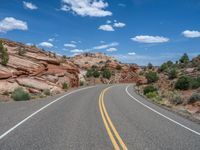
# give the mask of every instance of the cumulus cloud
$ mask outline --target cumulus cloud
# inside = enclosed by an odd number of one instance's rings
[[[0,32],[2,32],[6,33],[7,31],[16,30],[14,29],[19,30],[28,30],[28,27],[26,22],[19,20],[16,19],[12,17],[8,17],[4,18],[4,19],[0,21]]]
[[[66,47],[75,48],[77,46],[75,44],[67,43],[63,45]]]
[[[105,25],[98,26],[100,27],[98,28],[99,30],[108,31],[114,31],[114,28],[110,25],[107,24]]]
[[[196,31],[192,30],[194,31],[188,30],[186,30],[182,32],[183,35],[188,38],[195,38],[200,37],[200,32],[198,31]]]
[[[77,49],[72,49],[74,50],[70,50],[70,52],[75,53],[83,53],[84,51],[85,50]]]
[[[48,41],[53,42],[55,39],[56,38],[49,38]]]
[[[105,44],[93,47],[93,49],[97,50],[111,48],[109,47],[114,47],[119,45],[119,43],[115,42],[113,42],[109,44]]]
[[[136,53],[134,52],[129,52],[128,55],[136,55]]]
[[[138,36],[133,37],[135,38],[131,38],[132,40],[140,43],[164,43],[169,41],[169,38],[164,37],[160,36],[154,36],[144,35],[140,35]]]
[[[113,26],[118,28],[122,28],[126,26],[126,24],[121,22],[116,22],[116,24],[115,22]]]
[[[112,14],[112,12],[105,10],[108,6],[108,3],[103,1],[104,0],[62,0],[62,3],[61,10],[66,11],[71,11],[76,14],[82,16],[99,17],[111,16]]]
[[[38,45],[40,46],[48,48],[52,48],[53,46],[53,44],[49,42],[42,42]]]
[[[112,47],[110,48],[109,48],[105,51],[112,52],[117,51],[117,48]]]
[[[23,1],[23,4],[24,8],[32,10],[35,10],[39,8],[34,4],[30,2]]]

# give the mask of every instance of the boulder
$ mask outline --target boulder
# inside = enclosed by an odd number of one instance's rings
[[[16,88],[20,87],[16,82],[12,83],[11,83],[7,81],[0,81],[0,94],[4,94],[5,92],[12,93]]]
[[[19,85],[27,87],[29,87],[40,90],[50,89],[53,87],[48,84],[44,82],[33,78],[27,77],[24,78],[20,78],[16,79]]]

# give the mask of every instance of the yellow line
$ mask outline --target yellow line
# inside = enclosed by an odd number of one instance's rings
[[[120,150],[120,149],[117,143],[114,138],[114,136],[113,136],[111,131],[106,120],[104,115],[103,112],[101,104],[101,100],[102,92],[99,97],[99,107],[102,118],[106,129],[110,139],[113,145],[115,150]]]
[[[104,100],[104,96],[105,92],[111,87],[107,87],[109,88],[104,89],[102,93],[102,101],[101,99],[103,110],[110,126],[115,135],[121,146],[123,150],[128,150],[127,146],[125,144],[121,138],[115,127],[112,122],[109,116],[105,107]]]

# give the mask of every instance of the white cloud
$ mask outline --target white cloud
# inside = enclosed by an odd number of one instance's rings
[[[128,55],[136,55],[136,53],[134,52],[129,52]]]
[[[83,53],[84,51],[85,50],[78,49],[74,49],[69,52],[76,53]]]
[[[93,49],[98,50],[102,49],[106,49],[110,47],[114,47],[119,45],[119,43],[115,42],[113,42],[109,44],[106,44],[98,46],[93,47]]]
[[[113,23],[109,20],[107,20],[106,23],[108,24]]]
[[[119,3],[118,6],[122,7],[126,7],[126,5],[122,3]]]
[[[30,9],[31,10],[35,10],[39,8],[34,4],[30,2],[23,1],[24,8]]]
[[[49,42],[42,42],[38,45],[43,47],[52,48],[53,46],[53,44]]]
[[[121,22],[116,23],[118,22],[114,23],[114,25],[112,26],[119,28],[124,28],[122,27],[126,26],[126,24]]]
[[[2,32],[6,33],[7,31],[16,30],[14,29],[21,30],[28,30],[28,27],[26,22],[19,20],[16,19],[12,17],[8,17],[4,18],[4,19],[0,21],[0,32]]]
[[[117,48],[112,47],[110,48],[109,48],[105,51],[112,52],[117,51]]]
[[[69,42],[75,44],[78,42],[72,40],[72,41]]]
[[[62,0],[62,3],[61,10],[66,11],[71,11],[76,14],[82,16],[99,17],[111,16],[112,14],[113,13],[104,9],[107,7],[108,7],[108,3],[103,1],[104,0]]]
[[[131,38],[132,40],[140,43],[162,43],[170,41],[169,40],[169,38],[158,36],[154,36],[144,35],[140,35],[138,36],[133,37],[135,38]]]
[[[75,48],[77,46],[75,44],[67,43],[63,45],[66,47]]]
[[[114,31],[114,28],[110,25],[102,25],[101,26],[100,25],[98,29],[100,30],[107,31]]]
[[[55,38],[52,38],[48,39],[48,41],[52,42],[56,39]]]
[[[188,38],[195,38],[200,37],[200,32],[198,31],[196,31],[192,30],[194,31],[188,30],[186,30],[182,32],[183,35]]]

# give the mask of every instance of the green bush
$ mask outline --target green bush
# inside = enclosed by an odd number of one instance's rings
[[[153,69],[153,65],[151,63],[147,63],[149,64],[147,65],[148,69]]]
[[[151,98],[150,99],[157,97],[158,93],[157,95],[157,92],[153,91],[155,92],[150,92],[146,94],[147,98]]]
[[[111,79],[110,78],[111,76],[111,72],[109,70],[105,69],[102,73],[103,78]]]
[[[182,103],[183,101],[181,97],[179,96],[181,95],[173,94],[171,98],[170,99],[170,103],[176,105],[178,105]]]
[[[148,86],[146,86],[143,91],[144,96],[145,95],[151,92],[157,92],[157,88],[153,87],[155,86],[150,85]]]
[[[6,48],[5,49],[1,40],[0,42],[0,56],[1,64],[5,66],[6,66],[9,60],[9,55]]]
[[[146,80],[147,78],[148,83],[152,83],[157,81],[159,78],[157,73],[155,72],[149,71],[149,72],[145,74]]]
[[[100,75],[99,71],[95,70],[93,73],[93,77],[98,78]]]
[[[51,94],[49,89],[45,89],[44,91],[43,89],[43,93],[47,96],[49,96]]]
[[[17,88],[12,92],[11,97],[16,101],[23,101],[31,99],[30,98],[30,97],[29,93],[26,92],[22,89],[24,88]]]
[[[162,72],[167,70],[168,68],[168,67],[167,63],[163,63],[160,67],[159,70]]]
[[[62,88],[66,90],[68,89],[68,85],[65,81],[62,85]]]
[[[190,84],[190,88],[195,89],[199,88],[200,86],[200,77],[196,77],[198,78],[191,78]]]
[[[175,89],[185,90],[189,89],[190,85],[190,78],[187,76],[183,76],[181,77],[176,81],[175,85]]]
[[[177,78],[177,72],[175,68],[173,69],[171,69],[168,74],[168,78],[171,79]]]
[[[189,58],[187,54],[185,52],[183,55],[179,60],[180,63],[184,63],[185,64],[189,62]]]
[[[86,73],[86,77],[88,77],[88,78],[93,76],[93,71],[95,70],[92,69],[88,69]]]
[[[190,103],[194,103],[198,101],[200,101],[200,94],[199,93],[196,93],[192,94],[192,95],[188,100],[189,105]]]

